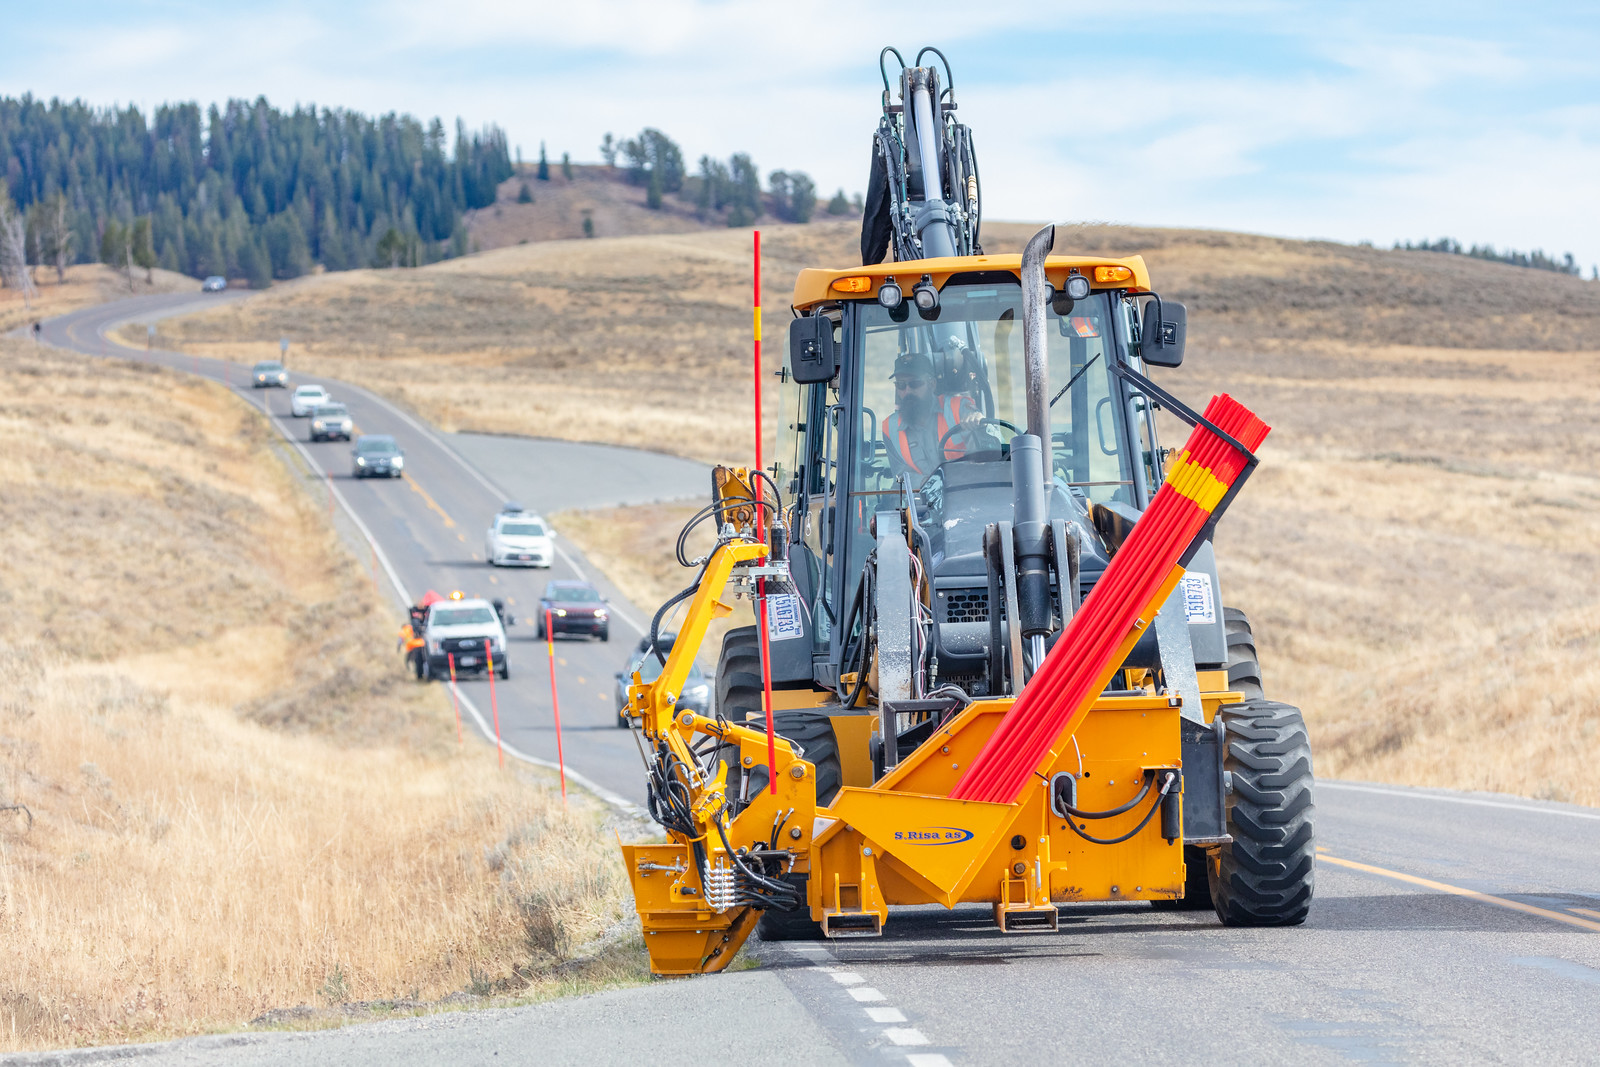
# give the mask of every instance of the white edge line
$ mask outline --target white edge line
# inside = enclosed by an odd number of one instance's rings
[[[1527,813],[1562,816],[1600,821],[1600,814],[1539,807],[1532,805],[1486,800],[1476,798],[1354,784],[1328,780],[1320,780],[1315,783],[1315,788],[1325,788],[1415,799],[1503,809]]]
[[[567,765],[564,772],[568,778],[605,802],[629,814],[644,815],[643,811],[636,805],[601,786]],[[452,682],[444,683],[453,689],[462,706],[466,708],[486,740],[495,741],[494,732],[473,701]],[[522,761],[540,767],[558,771],[562,770],[562,764],[525,754],[502,739],[499,743],[505,752]]]

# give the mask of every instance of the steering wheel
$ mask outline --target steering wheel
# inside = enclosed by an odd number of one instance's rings
[[[940,439],[936,450],[941,459],[945,458],[945,446],[948,439],[956,433],[965,430],[966,426],[959,423],[946,430]],[[1000,419],[985,417],[979,421],[979,426],[995,425],[1003,427],[1011,431],[1014,437],[1024,432],[1010,423]]]

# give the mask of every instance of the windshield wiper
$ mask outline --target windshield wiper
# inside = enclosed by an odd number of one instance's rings
[[[1049,406],[1053,407],[1056,402],[1065,394],[1100,357],[1098,352],[1094,357],[1089,360],[1085,365],[1076,372],[1068,382],[1051,400]]]

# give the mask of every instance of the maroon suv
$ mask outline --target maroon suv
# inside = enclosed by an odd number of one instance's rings
[[[546,638],[546,620],[548,616],[551,635],[574,634],[595,637],[608,642],[610,610],[606,602],[592,585],[581,581],[561,580],[549,582],[546,586],[538,607],[537,622],[539,639]]]

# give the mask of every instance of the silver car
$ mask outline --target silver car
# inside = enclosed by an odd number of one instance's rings
[[[353,433],[353,421],[343,403],[329,403],[317,407],[312,411],[310,437],[313,442],[325,441],[337,438],[350,441]]]

